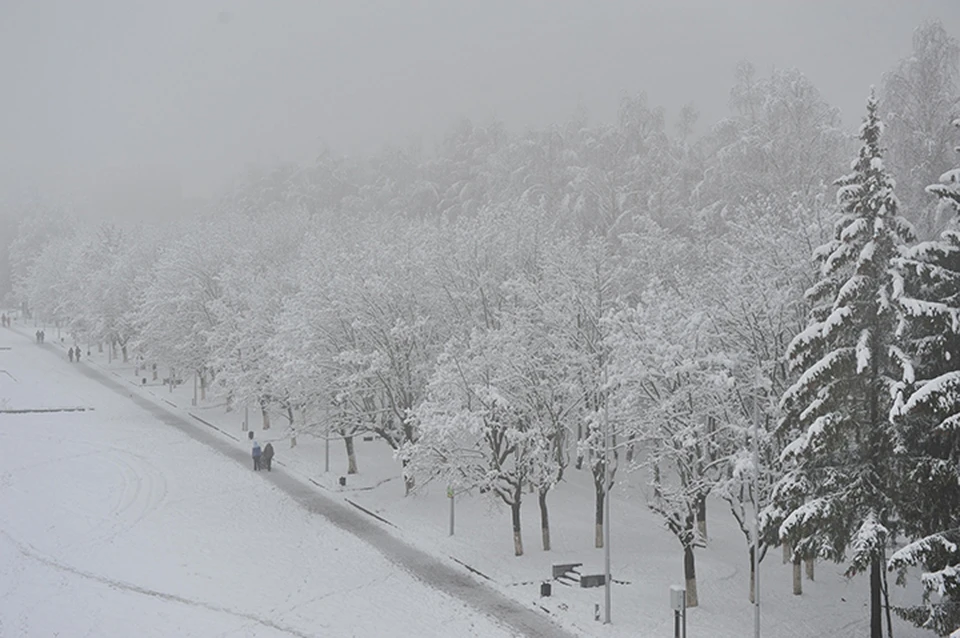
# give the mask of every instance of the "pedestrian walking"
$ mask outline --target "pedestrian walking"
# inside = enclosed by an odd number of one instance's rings
[[[268,442],[265,446],[262,453],[262,463],[266,468],[267,472],[271,471],[271,467],[272,459],[274,455],[274,449],[272,443]]]
[[[79,364],[81,357],[81,350],[79,346],[76,346],[75,350],[75,354],[76,360]]]
[[[260,466],[262,451],[258,441],[255,439],[253,440],[252,455],[254,466],[254,471],[260,471]]]
[[[71,346],[68,351],[68,358],[71,363],[74,361],[74,350]]]

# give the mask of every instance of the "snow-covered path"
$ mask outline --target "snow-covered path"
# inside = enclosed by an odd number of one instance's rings
[[[452,567],[409,546],[376,523],[276,468],[274,472],[252,473],[247,455],[222,438],[208,433],[85,364],[69,364],[53,346],[41,347],[8,330],[0,332],[0,383],[0,409],[90,408],[82,412],[0,413],[0,623],[1,636],[500,636],[565,636],[564,632],[543,616],[512,601]]]

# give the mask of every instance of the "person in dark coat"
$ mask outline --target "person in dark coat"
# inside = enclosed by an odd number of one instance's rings
[[[259,443],[256,439],[253,440],[252,455],[254,465],[254,471],[258,471],[260,470],[262,451]]]
[[[78,345],[75,349],[75,354],[76,360],[79,364],[81,357],[81,350],[79,346]]]
[[[272,459],[274,455],[274,449],[271,443],[268,442],[263,449],[261,463],[266,467],[267,471],[271,471],[271,465]]]
[[[68,358],[71,363],[74,361],[74,350],[71,346],[68,351]]]

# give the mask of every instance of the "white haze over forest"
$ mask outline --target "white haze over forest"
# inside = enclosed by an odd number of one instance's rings
[[[283,2],[182,0],[136,4],[122,0],[52,1],[8,0],[0,4],[0,140],[0,194],[36,188],[76,199],[74,206],[95,215],[158,216],[212,196],[247,165],[309,160],[326,146],[339,154],[369,154],[389,145],[421,144],[429,151],[462,116],[481,123],[497,117],[513,132],[563,121],[582,107],[594,122],[613,121],[621,92],[646,92],[652,105],[663,105],[672,120],[682,106],[691,102],[701,111],[701,131],[726,115],[729,89],[737,62],[749,59],[760,72],[796,67],[806,74],[851,127],[859,121],[865,90],[909,50],[911,30],[927,18],[960,25],[960,3],[949,0],[868,1],[705,0],[588,2],[579,0],[454,2],[373,0],[368,2],[293,0]]]

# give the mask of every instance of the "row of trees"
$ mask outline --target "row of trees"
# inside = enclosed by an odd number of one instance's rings
[[[589,127],[581,116],[562,126],[511,137],[500,126],[461,126],[434,159],[394,150],[365,165],[324,154],[313,164],[249,177],[205,217],[173,228],[89,226],[54,211],[26,218],[10,250],[17,295],[32,311],[116,352],[193,373],[229,403],[259,406],[266,426],[277,411],[301,431],[321,422],[342,437],[354,471],[353,436],[372,430],[396,451],[408,490],[430,481],[490,495],[508,505],[516,555],[524,552],[520,512],[527,494],[537,499],[542,549],[550,548],[549,496],[569,471],[589,471],[595,487],[596,546],[603,544],[603,498],[621,471],[641,471],[649,475],[648,504],[678,540],[684,559],[690,603],[696,604],[695,550],[706,542],[707,498],[725,499],[744,534],[746,556],[783,543],[795,563],[816,557],[847,562],[849,574],[871,571],[872,636],[880,636],[888,547],[898,538],[916,541],[889,557],[891,569],[924,565],[924,604],[898,612],[942,634],[958,622],[958,396],[958,234],[937,232],[955,216],[958,173],[943,165],[950,111],[957,108],[957,45],[937,23],[918,29],[914,55],[886,78],[882,92],[892,111],[883,156],[879,102],[870,100],[852,173],[840,180],[835,205],[829,187],[856,148],[816,89],[795,70],[759,78],[749,65],[741,65],[731,97],[732,115],[698,140],[690,140],[695,111],[684,108],[675,134],[643,97],[624,97],[617,124]],[[754,540],[748,519],[762,511],[761,537]],[[904,215],[889,170],[903,181]],[[758,431],[759,468],[748,453]],[[914,226],[927,241],[914,245]]]

